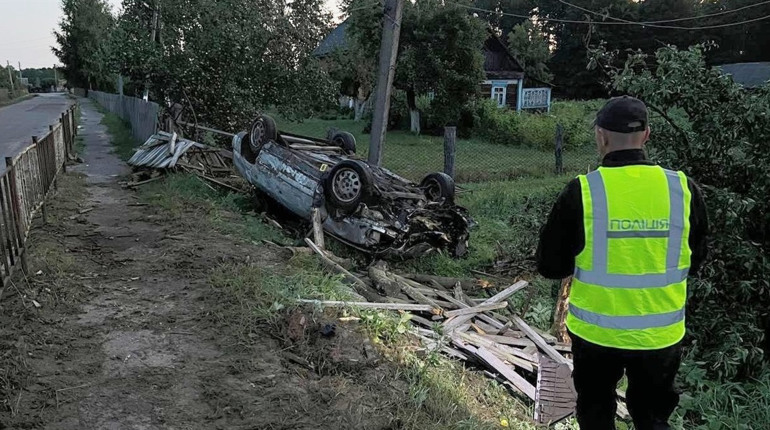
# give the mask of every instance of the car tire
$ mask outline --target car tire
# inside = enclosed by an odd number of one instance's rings
[[[453,203],[455,196],[455,181],[448,175],[441,172],[436,172],[428,175],[423,179],[420,185],[428,201],[435,202],[442,202]]]
[[[356,139],[351,133],[342,131],[335,133],[331,140],[332,144],[343,149],[346,155],[351,155],[356,153]]]
[[[276,141],[278,137],[277,127],[275,121],[269,115],[260,115],[252,123],[249,133],[249,142],[252,152],[257,156],[263,145],[270,141]]]
[[[327,205],[331,208],[339,210],[345,213],[350,213],[356,210],[361,203],[369,202],[372,195],[373,183],[372,175],[368,165],[360,161],[354,160],[344,160],[337,164],[331,169],[324,182],[324,193]]]

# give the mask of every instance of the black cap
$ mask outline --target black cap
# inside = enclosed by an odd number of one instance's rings
[[[648,125],[648,111],[646,105],[640,100],[636,98],[628,96],[623,96],[610,99],[605,105],[597,114],[595,124],[597,126],[610,131],[621,133],[631,133],[645,130]]]

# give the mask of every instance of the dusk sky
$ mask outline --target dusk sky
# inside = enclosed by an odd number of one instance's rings
[[[8,60],[16,69],[20,61],[23,68],[51,67],[54,63],[58,64],[58,60],[49,48],[55,44],[53,32],[61,18],[61,0],[0,0],[0,61],[4,66]],[[118,10],[121,0],[107,0],[113,7],[113,13]],[[336,5],[338,0],[327,0],[327,7]]]

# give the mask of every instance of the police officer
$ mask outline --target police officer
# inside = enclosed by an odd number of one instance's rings
[[[556,279],[574,275],[566,324],[571,336],[574,359],[573,377],[577,393],[577,420],[583,430],[615,429],[616,387],[625,372],[628,380],[627,405],[637,430],[669,429],[668,419],[679,402],[673,383],[681,361],[681,342],[685,333],[685,307],[687,295],[687,277],[697,271],[706,253],[707,214],[702,194],[693,181],[680,172],[665,169],[648,161],[643,148],[650,135],[647,107],[640,100],[626,96],[611,99],[596,115],[595,137],[602,164],[597,170],[572,180],[560,194],[542,230],[537,253],[538,270],[544,277]]]

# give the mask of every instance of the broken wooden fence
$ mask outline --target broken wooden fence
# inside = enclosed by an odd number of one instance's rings
[[[13,157],[6,157],[6,168],[0,177],[0,289],[7,285],[16,267],[21,264],[23,271],[27,273],[26,256],[26,242],[35,214],[42,208],[45,213],[44,202],[50,191],[54,187],[57,175],[66,168],[66,162],[70,155],[74,154],[74,140],[77,133],[74,105],[64,112],[56,125],[49,126],[49,132],[41,137],[33,136],[31,145]]]

